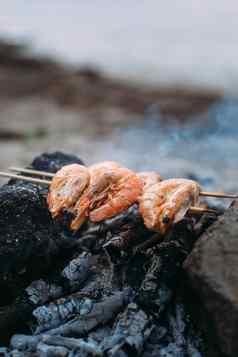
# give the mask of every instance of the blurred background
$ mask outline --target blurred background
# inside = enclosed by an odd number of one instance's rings
[[[202,4],[194,0],[166,1],[159,0],[149,1],[122,0],[114,2],[108,0],[82,1],[37,1],[19,2],[15,0],[0,5],[0,167],[5,169],[10,165],[27,165],[37,153],[59,150],[75,153],[88,163],[106,159],[117,160],[136,170],[157,169],[163,177],[181,176],[196,179],[207,189],[238,190],[238,139],[238,46],[238,3],[234,0],[230,0],[228,6],[226,0],[209,0]]]

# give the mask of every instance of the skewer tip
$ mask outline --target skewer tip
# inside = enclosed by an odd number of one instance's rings
[[[238,197],[238,195],[236,194],[230,194],[222,192],[215,192],[205,191],[201,191],[200,194],[202,196],[214,197],[221,198],[226,198],[237,199]]]

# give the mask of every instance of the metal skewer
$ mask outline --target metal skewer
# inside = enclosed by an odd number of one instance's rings
[[[38,184],[50,185],[51,181],[42,179],[34,178],[16,174],[4,172],[0,172],[0,176],[5,177],[17,179]],[[216,210],[198,207],[190,207],[189,212],[189,213],[196,214],[201,214],[206,213],[217,214],[217,212]],[[26,170],[31,171],[33,170],[23,169]],[[41,175],[43,175],[42,173],[41,171]]]

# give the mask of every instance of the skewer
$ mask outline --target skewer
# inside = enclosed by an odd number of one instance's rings
[[[54,177],[54,174],[52,173],[47,172],[43,171],[33,170],[35,169],[30,169],[15,167],[10,167],[9,170],[14,172],[18,172],[27,173],[38,176],[44,176],[52,178]]]
[[[217,216],[218,212],[216,210],[207,208],[199,207],[195,207],[191,206],[189,209],[189,213],[191,214],[195,213],[196,214],[200,214],[207,213],[216,214]]]
[[[238,197],[238,195],[233,194],[229,194],[221,192],[213,192],[207,191],[209,192],[203,191],[201,191],[200,194],[202,196],[216,197],[221,198],[230,198],[237,199]]]
[[[21,168],[17,167],[10,167],[9,170],[11,171],[18,172],[27,173],[38,176],[45,176],[51,178],[55,177],[54,176],[54,174],[48,172],[30,169]],[[205,191],[201,191],[200,194],[200,196],[204,196],[222,198],[230,198],[234,199],[238,198],[238,195],[233,194],[229,194],[221,192],[215,192]],[[39,183],[41,183],[40,181]]]
[[[17,179],[29,182],[40,184],[50,185],[51,181],[47,180],[34,178],[21,175],[14,174],[5,172],[0,172],[0,176],[5,177]]]
[[[34,178],[16,174],[4,172],[0,172],[0,176],[5,177],[17,179],[29,182],[40,184],[50,185],[51,181],[42,179]],[[217,214],[217,212],[216,210],[198,207],[191,207],[190,206],[189,213],[194,214],[199,214],[208,213]],[[28,171],[30,170],[26,169],[24,170],[28,170]]]

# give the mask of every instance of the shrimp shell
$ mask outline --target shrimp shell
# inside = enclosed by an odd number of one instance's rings
[[[148,188],[148,187],[160,182],[163,180],[161,176],[156,172],[152,171],[147,171],[149,172],[141,172],[137,174],[141,179],[143,183],[143,188],[144,186],[143,192],[145,192],[145,187]]]
[[[200,186],[195,181],[184,179],[170,179],[148,186],[144,186],[144,190],[139,202],[139,210],[143,217],[146,228],[165,234],[172,224],[176,223],[182,219],[191,205],[195,205],[198,203],[199,199]]]
[[[90,178],[89,170],[84,166],[77,164],[73,164],[69,165],[66,165],[55,174],[52,180],[47,198],[48,207],[53,217],[57,217],[65,210],[69,211],[72,210],[75,203],[86,188],[89,184]]]
[[[133,172],[127,169],[121,168],[116,169],[116,175],[111,177],[111,184],[107,193],[106,199],[104,199],[104,203],[97,208],[91,211],[89,215],[91,222],[98,222],[112,217],[122,212],[128,208],[137,201],[142,193],[142,189],[143,185],[142,180]]]
[[[89,215],[91,222],[98,222],[112,217],[125,210],[137,200],[139,195],[142,193],[142,180],[135,174],[131,171],[125,168],[120,167],[117,163],[107,161],[92,166],[89,168],[91,176],[90,184],[87,190],[78,201],[75,206],[75,218],[71,224],[71,229],[75,230],[79,228]]]

